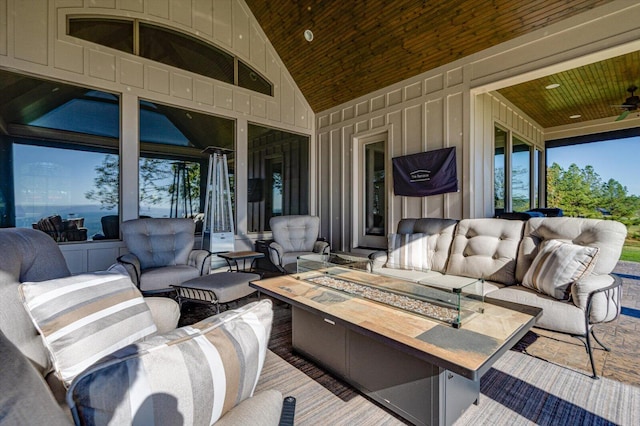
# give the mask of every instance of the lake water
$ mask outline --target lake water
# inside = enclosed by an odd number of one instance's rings
[[[63,219],[78,218],[84,218],[84,226],[87,230],[88,239],[92,239],[95,234],[102,234],[101,217],[109,215],[118,215],[118,210],[105,210],[95,205],[79,205],[70,207],[63,206],[16,206],[16,227],[27,228],[31,228],[33,223],[37,223],[42,218],[54,215],[60,215]],[[147,208],[140,212],[141,215],[145,215],[153,217],[169,217],[169,207],[164,208]]]

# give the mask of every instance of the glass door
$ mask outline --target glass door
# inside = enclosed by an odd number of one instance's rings
[[[370,248],[387,248],[387,207],[386,166],[387,162],[386,147],[386,135],[378,135],[367,138],[359,142],[357,161],[355,165],[359,171],[358,176],[358,196],[353,199],[357,204],[353,210],[358,212],[356,228],[359,233],[354,246]]]

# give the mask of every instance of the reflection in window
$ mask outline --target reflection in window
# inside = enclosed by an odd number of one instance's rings
[[[376,142],[365,145],[365,201],[365,210],[366,216],[365,235],[371,235],[382,236],[386,235],[385,228],[385,161],[385,146],[384,142]]]
[[[52,216],[59,216],[66,229],[71,226],[68,222],[73,222],[76,228],[86,228],[86,232],[72,236],[72,232],[67,232],[61,241],[73,241],[89,239],[103,234],[101,219],[104,215],[118,215],[118,155],[72,149],[67,149],[16,143],[13,148],[14,160],[14,188],[16,208],[16,226],[30,228],[40,220]]]
[[[119,214],[119,97],[113,94],[51,81],[41,80],[0,70],[0,79],[3,95],[0,99],[0,121],[5,122],[9,135],[0,135],[0,199],[5,204],[0,226],[33,227],[45,230],[58,241],[85,241],[104,234],[101,219],[106,216]]]
[[[206,184],[208,169],[208,154],[202,152],[208,145],[233,150],[235,125],[232,120],[146,101],[140,101],[140,131],[141,149],[139,163],[139,178],[140,194],[139,215],[153,217],[190,217],[197,220],[203,216],[206,193]],[[234,154],[227,154],[232,196],[234,191],[232,176],[233,172]]]
[[[140,56],[222,81],[233,84],[234,80],[234,60],[233,56],[199,40],[159,27],[140,23]]]
[[[309,137],[249,124],[248,171],[247,223],[249,232],[261,232],[270,230],[269,221],[272,216],[303,214],[309,214]]]
[[[69,35],[128,53],[133,53],[133,21],[127,20],[122,20],[98,18],[74,18],[69,20],[68,27],[68,31]]]

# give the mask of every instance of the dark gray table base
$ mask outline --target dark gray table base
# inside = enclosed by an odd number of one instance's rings
[[[321,316],[293,306],[292,311],[292,342],[294,350],[313,360],[351,384],[369,397],[417,425],[452,425],[472,403],[477,403],[480,393],[480,380],[472,380],[406,353],[390,344],[386,344],[349,329]]]

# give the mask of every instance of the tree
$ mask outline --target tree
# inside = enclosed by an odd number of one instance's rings
[[[108,153],[104,158],[101,165],[96,166],[96,176],[94,182],[95,189],[90,190],[85,193],[85,198],[100,202],[101,209],[108,210],[114,209],[118,206],[119,198],[119,157]]]
[[[157,205],[167,201],[176,192],[182,197],[190,197],[196,204],[196,210],[199,210],[200,185],[200,167],[198,163],[186,162],[187,178],[189,182],[189,194],[185,193],[182,189],[176,188],[173,181],[176,165],[175,161],[171,160],[143,157],[140,162],[140,189],[139,200],[141,205]],[[102,209],[110,210],[117,207],[119,200],[119,156],[107,154],[100,165],[95,168],[94,189],[87,191],[84,196],[89,200],[99,201]]]
[[[547,205],[561,208],[567,216],[594,217],[601,217],[604,211],[610,212],[613,217],[620,218],[624,217],[629,218],[637,216],[640,209],[640,198],[636,196],[629,196],[626,187],[612,178],[604,183],[593,167],[589,165],[582,170],[575,164],[571,164],[567,170],[562,169],[557,163],[553,163],[547,170]]]

